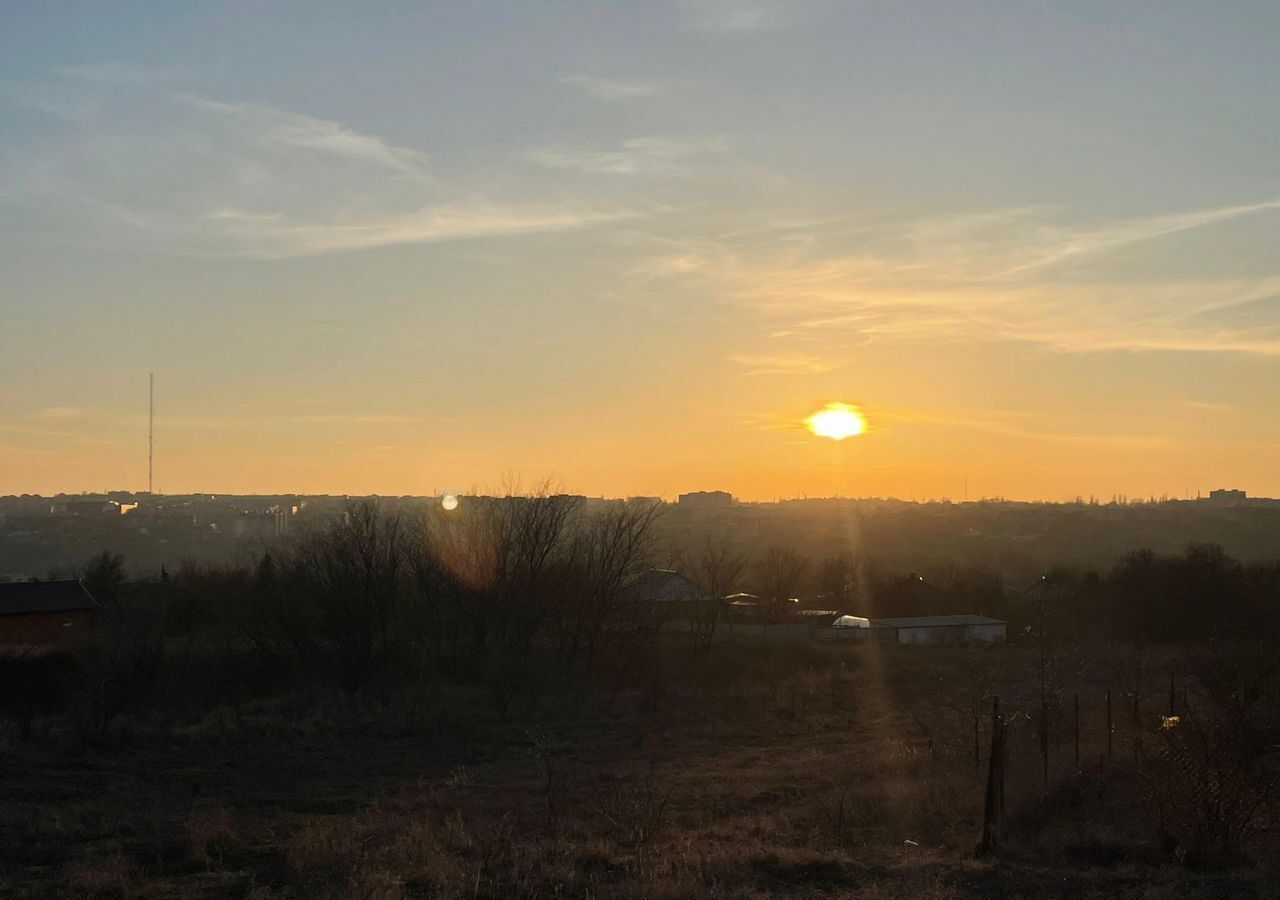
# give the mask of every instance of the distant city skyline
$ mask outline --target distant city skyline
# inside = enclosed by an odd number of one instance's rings
[[[1066,500],[1079,496],[1182,496],[1224,487],[1280,496],[1280,117],[1279,7],[1265,4],[996,3],[677,0],[649,3],[429,4],[372,11],[337,3],[161,4],[9,3],[0,15],[0,494],[147,486],[147,373],[156,372],[155,489],[166,492],[414,494],[550,479],[580,494],[672,496],[702,487],[753,499],[810,495],[952,497]],[[865,422],[838,443],[812,434],[804,421],[832,406],[857,408]]]
[[[1204,501],[1220,506],[1251,502],[1280,503],[1280,498],[1254,494],[1239,488],[1217,488],[1175,495],[1170,493],[1136,496],[1117,494],[1106,497],[1092,495],[1058,499],[1009,497],[1004,495],[913,497],[890,495],[780,495],[764,498],[741,497],[728,492],[709,489],[690,490],[673,495],[632,495],[584,494],[557,486],[544,484],[467,490],[430,491],[426,493],[374,493],[278,491],[254,492],[220,491],[150,492],[128,489],[111,489],[68,491],[50,493],[30,492],[0,494],[0,498],[38,497],[48,499],[60,497],[79,498],[151,498],[158,502],[168,499],[199,498],[218,500],[245,498],[271,499],[288,497],[303,499],[315,497],[363,499],[370,498],[445,501],[444,508],[448,511],[458,508],[459,502],[470,499],[528,495],[543,491],[595,501],[620,502],[654,502],[698,509],[715,510],[741,504],[764,504],[803,502],[890,502],[923,504],[936,503],[991,503],[1073,505],[1082,503],[1090,505],[1137,504]],[[698,494],[717,494],[729,498],[721,502],[699,503]],[[121,514],[138,507],[134,501]]]

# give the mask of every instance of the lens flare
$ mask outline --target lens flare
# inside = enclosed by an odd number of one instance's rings
[[[459,503],[458,497],[454,494],[448,493],[441,498],[441,505],[445,511],[453,511],[458,507]]]
[[[839,441],[862,434],[866,427],[866,420],[856,406],[837,402],[829,404],[821,410],[816,412],[803,421],[814,435]]]

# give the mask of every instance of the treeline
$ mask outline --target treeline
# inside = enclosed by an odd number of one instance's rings
[[[1030,625],[1043,611],[1048,626],[1069,637],[1134,642],[1178,643],[1251,638],[1280,634],[1280,561],[1244,563],[1231,557],[1217,544],[1192,544],[1182,554],[1162,555],[1145,549],[1129,553],[1105,574],[1054,569],[1025,593],[1019,614]]]
[[[728,543],[708,542],[696,559],[674,559],[655,537],[656,506],[624,502],[589,512],[576,497],[546,493],[474,503],[449,514],[356,503],[327,526],[238,566],[204,567],[190,562],[162,581],[127,583],[122,557],[104,551],[81,571],[85,584],[101,604],[88,643],[69,654],[0,660],[0,711],[20,721],[24,734],[39,715],[65,714],[85,736],[101,735],[121,718],[163,712],[176,720],[297,690],[408,695],[409,718],[433,685],[444,682],[482,687],[502,715],[514,704],[552,690],[576,692],[655,683],[674,657],[708,652],[727,609],[718,599],[745,586],[758,592],[765,614],[781,621],[795,613],[790,598],[806,583],[818,587],[817,602],[835,610],[877,617],[981,613],[1008,621],[1010,640],[1047,634],[1061,640],[1185,643],[1280,634],[1280,564],[1241,564],[1215,546],[1194,545],[1179,555],[1132,552],[1106,574],[1053,570],[1030,586],[1011,586],[981,567],[936,566],[924,573],[890,573],[849,553],[812,559],[794,550],[771,548],[750,559]],[[705,592],[706,603],[683,605],[684,625],[656,647],[673,604],[651,603],[627,590],[631,577],[654,564],[680,567]]]
[[[645,652],[662,625],[652,608],[623,597],[624,580],[652,562],[654,506],[627,504],[588,514],[576,498],[541,494],[472,505],[464,515],[412,515],[362,501],[328,526],[242,566],[210,567],[187,563],[163,582],[126,583],[123,558],[105,551],[86,565],[81,578],[100,604],[89,642],[71,654],[0,661],[1,708],[28,728],[33,717],[50,713],[70,713],[87,737],[105,733],[120,716],[144,716],[163,711],[173,717],[197,718],[217,706],[232,708],[273,693],[326,688],[352,695],[374,689],[415,698],[441,679],[484,686],[500,711],[549,687],[594,685],[641,671],[654,654]]]
[[[1010,635],[1047,630],[1066,640],[1111,640],[1129,643],[1182,643],[1280,634],[1280,561],[1244,563],[1231,557],[1217,544],[1191,544],[1182,553],[1160,554],[1143,548],[1124,555],[1108,572],[1078,571],[1058,566],[1027,584],[1009,584],[1000,574],[987,568],[944,563],[905,573],[887,568],[877,561],[845,553],[812,559],[793,549],[770,547],[752,561],[742,560],[731,568],[747,588],[759,594],[769,615],[786,617],[785,599],[805,591],[813,606],[870,617],[895,617],[976,614],[1002,619],[1011,625]],[[718,570],[707,561],[721,561],[725,551],[715,555],[709,549],[693,568],[695,574]]]

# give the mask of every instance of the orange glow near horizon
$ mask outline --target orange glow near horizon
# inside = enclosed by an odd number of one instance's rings
[[[866,428],[866,420],[858,408],[848,404],[833,402],[805,419],[805,424],[814,435],[840,441],[863,434]]]

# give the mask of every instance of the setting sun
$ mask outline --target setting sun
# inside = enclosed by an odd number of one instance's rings
[[[842,403],[830,403],[823,409],[808,417],[804,422],[814,435],[839,441],[862,434],[866,427],[865,419],[857,407]]]

